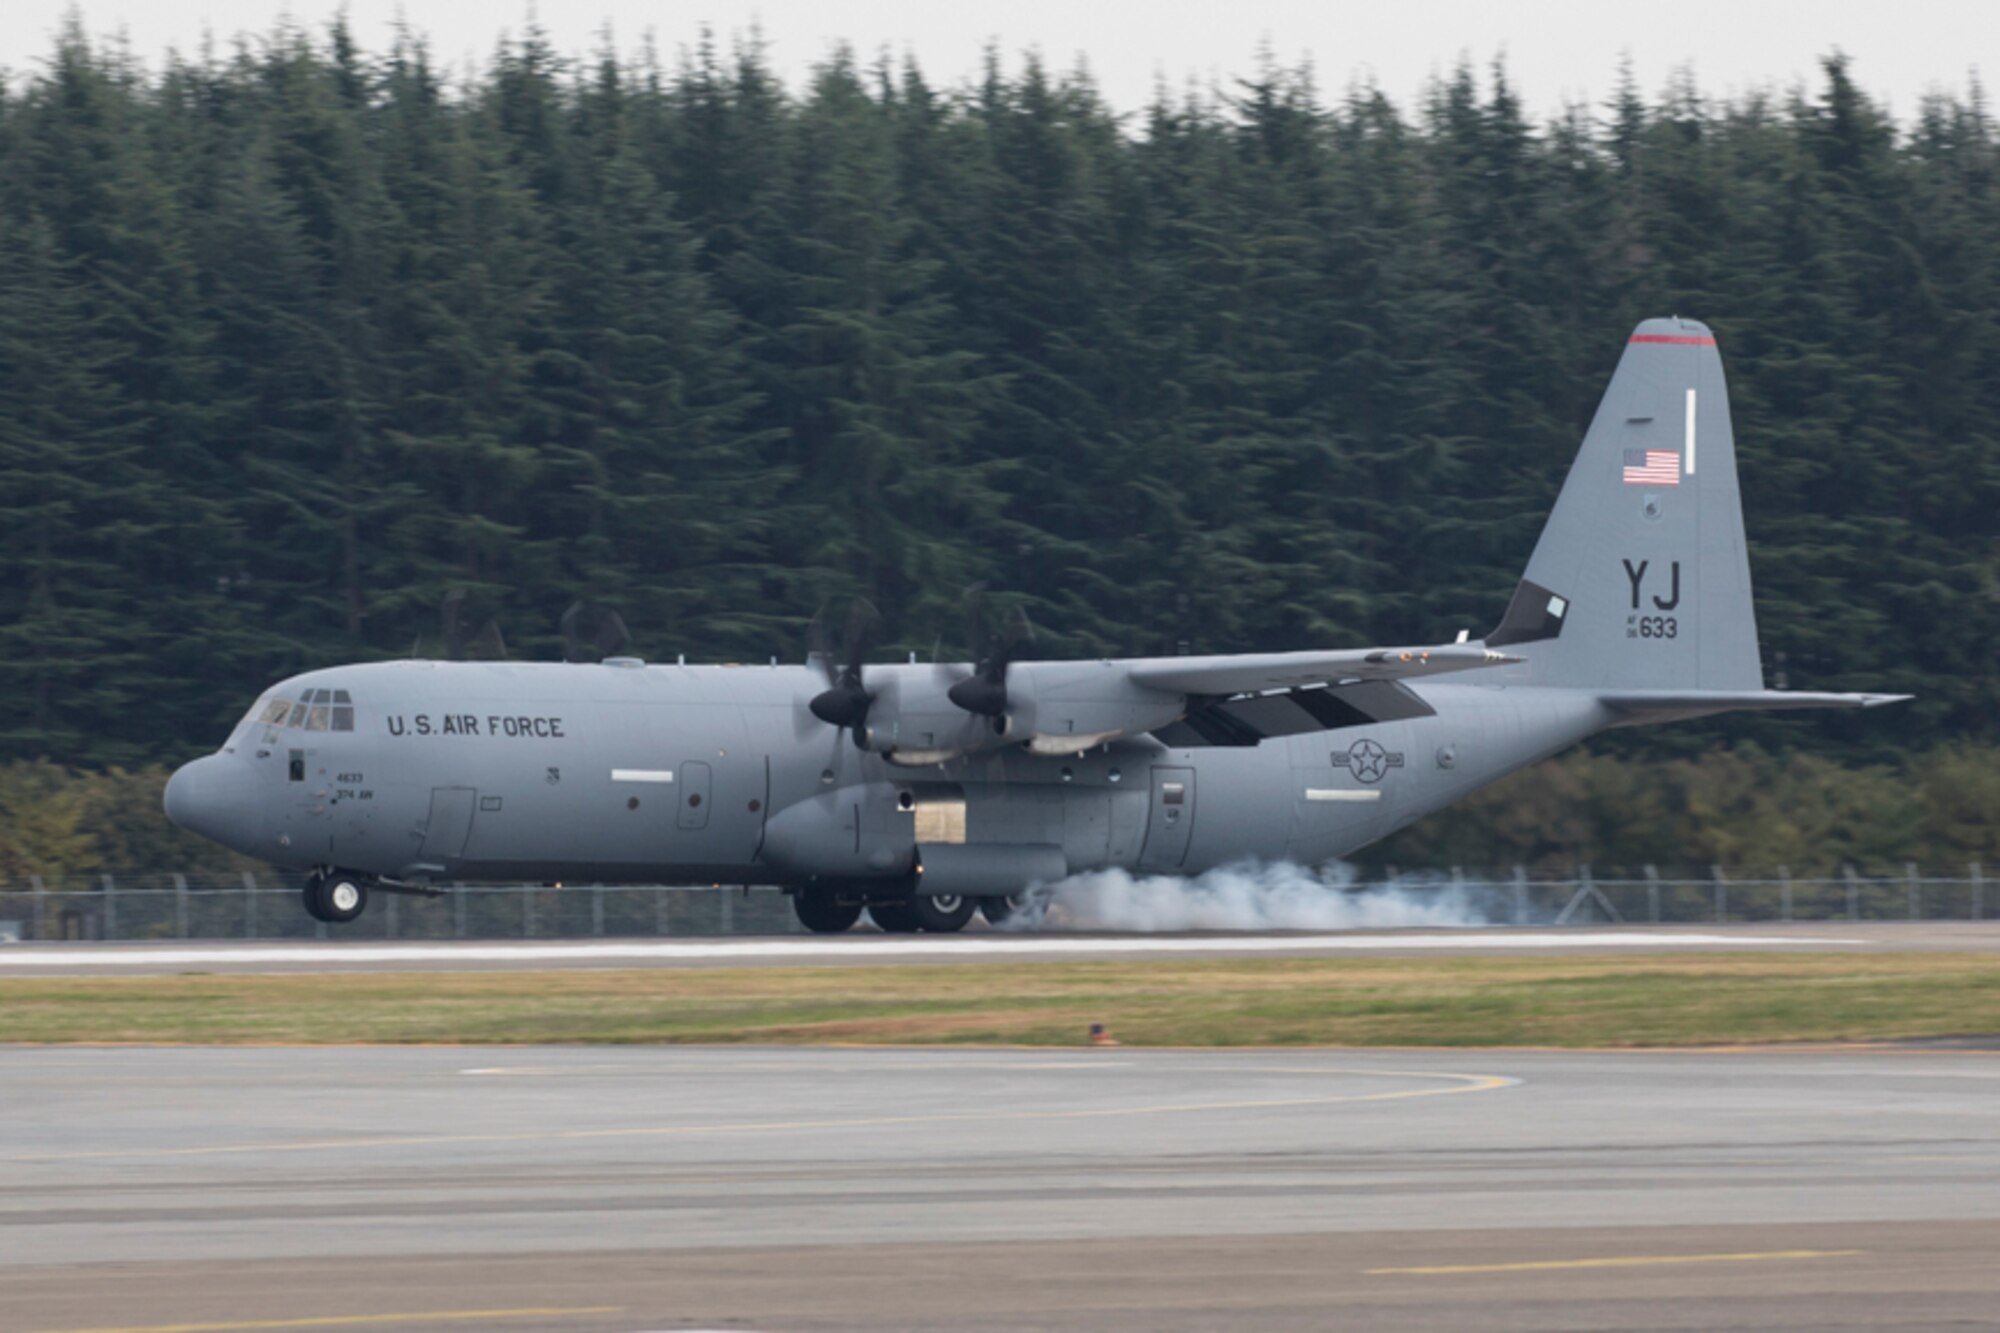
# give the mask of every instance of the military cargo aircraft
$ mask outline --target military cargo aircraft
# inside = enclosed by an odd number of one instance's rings
[[[1497,779],[1606,729],[1743,710],[1870,707],[1908,696],[1770,691],[1763,686],[1723,365],[1706,326],[1676,318],[1646,320],[1631,335],[1542,536],[1496,628],[1479,641],[1318,651],[1084,661],[1014,660],[1022,637],[1001,633],[980,662],[949,666],[866,662],[866,610],[851,619],[842,652],[821,645],[804,666],[658,665],[623,656],[580,664],[411,660],[328,667],[285,680],[256,702],[219,751],[178,769],[163,795],[173,822],[246,854],[303,872],[305,909],[320,922],[352,922],[376,892],[427,892],[438,880],[767,885],[791,893],[799,920],[814,931],[844,931],[866,912],[885,931],[958,931],[978,910],[997,922],[1019,908],[1024,890],[1093,868],[1185,875],[1249,858],[1318,864],[1343,856]]]

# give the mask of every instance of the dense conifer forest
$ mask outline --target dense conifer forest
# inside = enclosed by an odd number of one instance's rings
[[[1986,774],[2000,719],[2000,161],[1979,88],[1890,112],[1836,56],[1811,87],[1714,99],[1688,78],[1535,121],[1503,69],[1459,68],[1411,106],[1276,64],[1121,115],[1079,74],[969,52],[970,77],[841,52],[789,89],[754,42],[638,56],[559,54],[535,33],[503,43],[476,72],[447,75],[417,32],[364,51],[348,32],[284,29],[150,64],[73,26],[0,94],[0,757],[92,769],[181,759],[210,748],[266,683],[313,664],[441,651],[440,604],[456,590],[468,625],[493,620],[515,657],[560,657],[559,615],[579,598],[620,611],[643,656],[796,661],[815,607],[863,593],[885,613],[883,653],[961,654],[960,590],[979,580],[1028,607],[1043,655],[1278,649],[1438,640],[1497,621],[1632,324],[1668,312],[1709,321],[1729,367],[1767,676],[1795,688],[1913,691],[1918,700],[1882,716],[1702,723],[1640,741],[1654,758],[1733,744],[1914,773],[1939,746]]]

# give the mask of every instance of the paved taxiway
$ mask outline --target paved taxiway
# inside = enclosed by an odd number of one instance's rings
[[[1118,960],[1152,957],[1207,959],[1250,957],[1497,955],[1765,949],[1854,952],[1894,950],[2000,952],[2000,922],[1813,922],[1600,928],[1548,927],[1257,933],[1051,933],[977,931],[955,936],[890,936],[868,931],[833,937],[759,937],[517,941],[299,941],[0,945],[0,975],[154,974],[181,972],[524,970],[595,968],[892,965],[898,964]]]
[[[579,1048],[0,1049],[0,1327],[15,1329],[290,1327],[645,1329],[697,1326],[818,1328],[1773,1327],[1883,1326],[1993,1320],[2000,1300],[2000,1058],[1968,1050],[1807,1050],[1673,1053]]]

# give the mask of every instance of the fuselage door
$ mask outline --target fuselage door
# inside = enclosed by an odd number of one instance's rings
[[[293,747],[285,750],[287,779],[283,797],[278,801],[280,842],[295,856],[319,862],[330,855],[332,842],[331,789],[326,776],[323,756],[317,747]]]
[[[679,828],[685,830],[698,830],[707,827],[710,808],[711,769],[707,762],[689,761],[682,764],[679,771],[679,812],[677,822]]]
[[[1147,869],[1173,870],[1181,867],[1187,854],[1195,807],[1195,772],[1193,768],[1155,767],[1152,771],[1152,796],[1146,838],[1141,857],[1141,866]]]
[[[470,787],[433,787],[429,817],[418,856],[419,861],[438,864],[454,861],[463,855],[474,813],[477,791]]]

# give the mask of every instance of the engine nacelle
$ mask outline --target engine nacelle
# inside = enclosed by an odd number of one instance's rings
[[[989,718],[966,712],[951,701],[947,692],[958,676],[935,666],[871,667],[868,684],[875,693],[861,737],[862,747],[900,764],[915,766],[942,762],[960,755],[1010,743],[1012,724],[1008,718]]]
[[[970,713],[949,700],[950,686],[970,673],[970,666],[871,666],[867,682],[874,695],[862,735],[863,747],[901,765],[920,766],[1011,744],[1025,744],[1034,752],[1053,755],[1080,752],[1122,736],[1147,732],[1178,720],[1186,710],[1186,696],[1137,685],[1112,662],[1014,664],[1006,677],[1007,711],[997,718]]]

